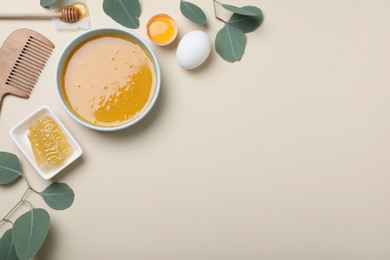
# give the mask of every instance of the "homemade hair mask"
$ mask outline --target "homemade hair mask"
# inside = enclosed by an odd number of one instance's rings
[[[65,101],[73,112],[83,120],[98,126],[105,127],[119,126],[127,123],[133,120],[143,113],[148,106],[154,94],[156,83],[156,72],[152,60],[142,47],[134,41],[126,37],[108,34],[93,37],[83,42],[72,51],[65,62],[62,77],[62,90],[64,94]]]

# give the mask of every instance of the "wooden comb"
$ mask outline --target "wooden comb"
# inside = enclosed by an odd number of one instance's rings
[[[22,28],[11,33],[4,42],[0,50],[0,109],[4,96],[9,94],[24,98],[28,98],[34,87],[42,70],[54,47],[53,43],[41,34],[30,29]]]

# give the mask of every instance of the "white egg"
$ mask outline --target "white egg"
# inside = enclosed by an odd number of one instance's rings
[[[183,36],[178,46],[176,56],[178,63],[182,68],[190,70],[195,68],[202,64],[208,57],[210,53],[211,49],[211,44],[207,34],[201,31],[191,31]]]

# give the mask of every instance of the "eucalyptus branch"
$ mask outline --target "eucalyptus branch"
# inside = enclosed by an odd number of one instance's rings
[[[27,185],[30,190],[38,194],[42,193],[38,191],[33,188],[28,180],[25,175],[22,174],[23,179],[25,180]]]
[[[40,192],[39,192],[32,187],[26,176],[21,173],[20,172],[20,176],[22,176],[25,181],[27,185],[27,188],[23,194],[20,199],[14,206],[11,210],[9,210],[7,214],[0,220],[0,224],[2,222],[8,222],[12,224],[13,226],[13,222],[8,219],[11,214],[21,205],[25,203],[30,205],[31,208],[33,208],[32,204],[28,201],[27,202],[26,198],[30,190],[38,194],[40,194]]]
[[[45,240],[49,230],[50,222],[50,217],[47,211],[41,208],[34,208],[32,204],[28,199],[29,192],[33,192],[41,196],[42,198],[50,208],[58,210],[66,209],[72,205],[74,200],[74,194],[72,190],[67,184],[55,182],[50,184],[41,192],[33,188],[30,182],[22,172],[20,162],[17,156],[11,153],[0,151],[0,185],[7,185],[14,182],[22,177],[25,182],[27,187],[17,203],[7,213],[2,219],[0,217],[0,224],[9,223],[13,227],[9,229],[0,237],[0,252],[12,252],[7,259],[29,259],[33,258],[40,248]],[[26,212],[17,217],[15,221],[10,221],[11,215],[16,215],[16,210],[23,204],[28,204],[29,208]],[[2,259],[3,254],[0,253]]]
[[[5,221],[13,224],[14,223],[7,219],[21,204],[28,202],[32,208],[32,204],[25,200],[25,199],[28,193],[31,189],[29,186],[23,194],[21,198],[16,204],[0,221]]]

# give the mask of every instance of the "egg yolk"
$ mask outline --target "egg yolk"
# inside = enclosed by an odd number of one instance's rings
[[[147,32],[147,33],[151,40],[152,40],[157,43],[162,44],[169,43],[175,36],[176,31],[176,27],[175,23],[172,18],[166,15],[157,15],[151,19],[148,25]]]

